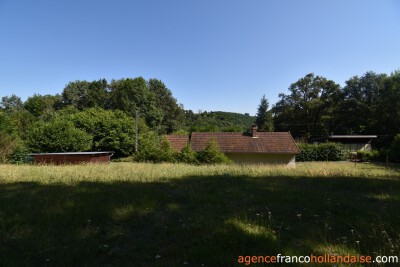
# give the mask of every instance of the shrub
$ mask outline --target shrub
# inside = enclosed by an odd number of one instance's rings
[[[374,162],[379,161],[380,155],[380,154],[378,151],[374,150],[370,151],[357,151],[357,160],[361,162]]]
[[[196,157],[196,152],[193,151],[190,145],[191,144],[188,144],[184,146],[184,147],[176,156],[177,161],[179,162],[191,164],[195,164],[199,162],[198,161]]]
[[[170,142],[164,139],[160,142],[156,133],[149,131],[146,137],[142,137],[140,141],[140,145],[139,152],[136,154],[135,159],[137,161],[148,161],[157,163],[164,162],[176,162],[176,154],[173,150],[171,146]]]
[[[120,111],[105,110],[101,108],[92,108],[76,113],[70,116],[76,127],[84,131],[92,136],[93,140],[91,149],[94,151],[115,151],[115,157],[125,157],[130,155],[134,152],[135,142],[135,122],[133,118]],[[138,126],[142,128],[143,121]]]
[[[321,144],[300,144],[299,146],[301,153],[295,157],[297,161],[336,161],[345,160],[345,155],[341,148],[339,144],[333,143],[325,143]]]
[[[8,162],[14,164],[21,164],[32,163],[33,161],[33,159],[30,152],[26,147],[22,145],[18,145],[14,151],[13,152],[8,158]]]
[[[391,161],[395,162],[399,162],[400,160],[400,134],[397,134],[394,138],[393,142],[391,144],[389,151],[389,157]]]
[[[0,133],[0,163],[5,162],[9,156],[13,153],[17,146],[16,140],[10,134],[6,133]]]
[[[207,146],[204,150],[197,153],[197,159],[200,163],[213,164],[228,164],[232,163],[230,159],[224,154],[220,151],[218,146],[215,140],[211,140]]]
[[[39,121],[33,125],[31,127],[28,132],[28,145],[31,150],[35,152],[63,152],[86,151],[91,148],[92,140],[92,136],[88,134],[84,131],[76,128],[72,122],[64,118],[55,117],[48,122]]]

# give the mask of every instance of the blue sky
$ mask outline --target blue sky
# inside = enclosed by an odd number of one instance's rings
[[[156,78],[162,80],[186,109],[209,111],[228,111],[255,114],[261,97],[265,94],[272,105],[277,101],[279,93],[287,93],[288,86],[311,71],[343,85],[346,80],[355,75],[361,75],[370,70],[380,73],[389,73],[400,68],[400,2],[395,0],[229,0],[117,0],[113,1],[93,0],[71,0],[65,1],[43,0],[0,0],[0,96],[16,94],[24,100],[35,93],[44,94],[60,93],[68,82],[78,80],[116,79],[142,76],[147,79]]]

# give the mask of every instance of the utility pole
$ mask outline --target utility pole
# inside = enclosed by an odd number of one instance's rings
[[[136,110],[135,126],[135,153],[139,152],[138,151],[138,111]]]

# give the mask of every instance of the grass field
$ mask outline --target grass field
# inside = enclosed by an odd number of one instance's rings
[[[239,255],[304,255],[329,253],[333,254],[400,255],[400,166],[386,167],[370,164],[338,163],[298,163],[296,168],[265,166],[196,166],[172,164],[113,163],[108,165],[51,166],[13,165],[0,165],[0,265],[5,266],[236,266]]]

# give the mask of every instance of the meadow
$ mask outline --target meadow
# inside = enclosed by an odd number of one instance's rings
[[[5,266],[238,266],[238,257],[242,255],[296,255],[323,254],[400,255],[400,165],[392,165],[387,168],[380,165],[342,162],[341,163],[297,163],[296,169],[277,166],[248,166],[232,165],[198,166],[178,164],[112,163],[108,165],[45,166],[25,165],[0,165],[0,265]]]

